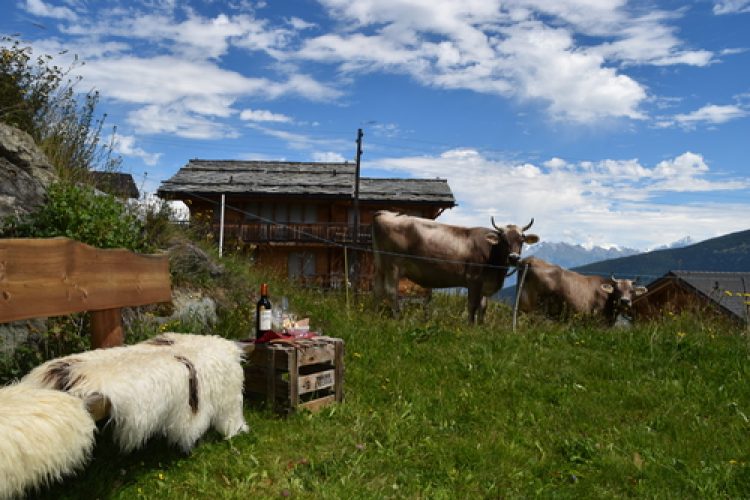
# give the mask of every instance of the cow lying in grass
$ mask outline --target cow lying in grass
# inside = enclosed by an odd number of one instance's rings
[[[629,314],[633,299],[647,291],[645,287],[634,285],[633,281],[624,279],[607,278],[599,276],[586,276],[560,267],[535,257],[528,257],[520,261],[519,268],[521,274],[526,273],[520,296],[519,306],[522,311],[527,312],[540,309],[549,316],[558,319],[574,314],[589,315],[600,315],[610,324],[614,324],[619,314]]]
[[[36,489],[53,481],[57,481],[83,467],[89,458],[94,444],[95,423],[87,410],[85,402],[78,398],[55,390],[33,388],[20,383],[0,388],[0,499],[19,497],[30,489]]]
[[[216,336],[208,336],[168,333],[136,345],[95,350],[55,359],[40,365],[23,378],[21,384],[32,387],[56,389],[84,399],[100,395],[107,402],[115,440],[123,452],[127,452],[140,447],[151,437],[161,435],[188,452],[211,425],[227,438],[247,430],[243,412],[243,390],[244,374],[241,364],[242,349],[233,342]]]

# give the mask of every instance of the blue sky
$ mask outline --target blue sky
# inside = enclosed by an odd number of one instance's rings
[[[191,158],[309,161],[354,160],[357,128],[364,129],[363,176],[447,178],[459,205],[439,220],[468,226],[489,225],[490,216],[503,223],[525,223],[534,216],[536,230],[543,240],[595,245],[616,245],[647,249],[689,236],[699,240],[750,227],[750,0],[648,1],[604,0],[420,0],[170,1],[4,0],[0,20],[0,33],[17,35],[41,53],[53,54],[66,66],[75,54],[86,63],[75,68],[83,77],[79,90],[99,89],[102,97],[99,109],[117,129],[117,149],[124,159],[123,167],[146,192],[152,192]]]

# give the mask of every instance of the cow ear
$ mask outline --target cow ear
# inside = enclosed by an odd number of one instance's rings
[[[613,293],[614,289],[614,288],[611,284],[607,283],[602,283],[600,286],[600,287],[605,293],[609,294]]]
[[[524,242],[528,244],[533,244],[538,243],[540,239],[538,235],[534,234],[525,234],[524,237]]]
[[[490,232],[486,233],[485,238],[491,245],[498,245],[499,243],[499,238],[497,233],[495,232]]]
[[[634,292],[636,296],[639,296],[643,294],[647,293],[648,289],[646,287],[642,286],[637,286],[639,287],[635,287]]]

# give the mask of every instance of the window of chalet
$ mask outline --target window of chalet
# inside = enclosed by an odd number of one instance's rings
[[[291,279],[296,279],[302,277],[313,277],[316,273],[316,266],[315,255],[310,252],[291,252],[288,257],[288,277]]]
[[[245,221],[251,223],[256,222],[267,223],[272,221],[280,223],[313,223],[317,222],[317,206],[310,204],[265,203],[250,203],[245,205]]]

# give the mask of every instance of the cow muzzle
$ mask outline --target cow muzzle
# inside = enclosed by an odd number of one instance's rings
[[[509,265],[512,266],[517,266],[519,261],[520,261],[520,254],[513,252],[511,252],[508,256],[507,260]]]

